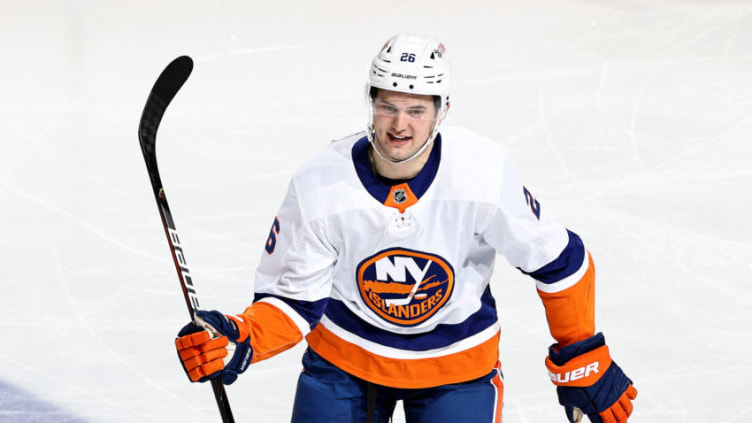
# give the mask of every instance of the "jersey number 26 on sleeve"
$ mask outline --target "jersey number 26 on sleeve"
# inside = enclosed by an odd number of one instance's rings
[[[272,254],[275,250],[277,239],[276,237],[280,230],[280,224],[278,218],[275,217],[272,227],[270,231],[269,236],[266,242],[265,249],[268,254]]]
[[[531,192],[527,188],[523,186],[523,190],[525,197],[527,205],[531,208],[532,213],[535,215],[538,220],[540,220],[540,214],[541,210],[539,201],[535,199]]]

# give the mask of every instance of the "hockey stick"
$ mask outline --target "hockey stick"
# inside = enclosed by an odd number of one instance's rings
[[[168,105],[189,77],[193,67],[193,60],[187,56],[180,56],[174,60],[165,68],[156,81],[150,93],[141,116],[138,135],[153,190],[165,232],[182,289],[190,317],[195,322],[195,311],[199,306],[192,280],[185,259],[183,251],[165,195],[157,165],[155,146],[157,130]],[[215,378],[210,381],[223,423],[235,423],[224,388],[220,378]]]

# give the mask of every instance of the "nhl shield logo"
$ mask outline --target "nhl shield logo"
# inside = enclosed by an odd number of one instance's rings
[[[404,203],[407,199],[407,193],[406,193],[405,189],[395,189],[393,192],[393,199],[394,203],[399,204],[400,204]]]
[[[446,304],[453,291],[454,285],[454,274],[452,266],[440,256],[428,253],[400,248],[392,248],[380,252],[361,261],[358,266],[356,275],[360,294],[366,305],[381,318],[391,323],[403,326],[415,326],[427,320]]]

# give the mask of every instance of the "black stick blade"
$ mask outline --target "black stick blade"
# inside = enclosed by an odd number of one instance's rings
[[[139,137],[143,153],[148,162],[150,157],[155,158],[155,146],[157,130],[167,107],[191,74],[193,67],[193,60],[188,56],[180,56],[172,61],[162,72],[155,83],[150,93],[141,116],[139,127]]]

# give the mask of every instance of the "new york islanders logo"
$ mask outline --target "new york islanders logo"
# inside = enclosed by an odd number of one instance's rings
[[[433,254],[400,248],[392,248],[380,252],[363,260],[358,266],[356,274],[359,291],[366,305],[382,318],[391,323],[403,326],[413,326],[421,323],[436,313],[448,300],[452,293],[454,285],[454,271],[449,263],[441,257]]]

